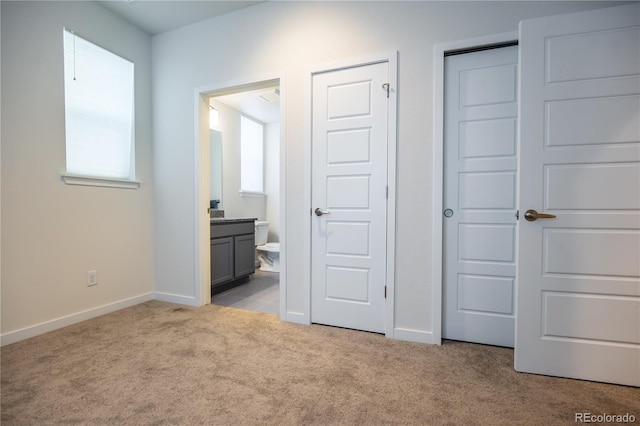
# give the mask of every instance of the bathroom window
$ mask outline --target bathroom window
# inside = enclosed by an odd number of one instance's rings
[[[134,64],[84,39],[73,32],[64,29],[64,73],[66,152],[66,174],[62,176],[65,183],[136,188],[139,184],[133,181],[135,172],[134,161]]]
[[[263,124],[242,114],[241,119],[241,187],[240,191],[242,195],[256,195],[260,196],[264,194],[263,173],[264,128]]]

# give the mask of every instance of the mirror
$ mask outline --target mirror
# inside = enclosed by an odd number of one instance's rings
[[[222,133],[216,130],[210,130],[210,200],[222,200]],[[217,208],[222,210],[222,205],[218,204]]]

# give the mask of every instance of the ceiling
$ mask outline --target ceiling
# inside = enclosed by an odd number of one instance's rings
[[[265,1],[244,1],[204,0],[195,1],[185,0],[103,0],[98,2],[108,9],[115,13],[149,34],[154,35],[217,16],[264,2]]]
[[[97,0],[101,5],[115,13],[150,35],[154,35],[173,30],[177,28],[258,4],[268,0],[256,1],[226,0]],[[264,88],[222,96],[217,96],[216,99],[232,107],[265,123],[279,122],[279,99],[271,102],[267,102],[259,97]],[[271,87],[272,92],[276,87]]]
[[[223,96],[215,96],[214,99],[231,107],[264,123],[272,123],[280,121],[279,87],[271,87],[267,89],[263,88],[256,90],[250,90]]]

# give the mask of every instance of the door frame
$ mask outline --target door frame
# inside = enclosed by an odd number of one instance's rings
[[[443,302],[442,298],[443,290],[443,256],[442,252],[443,244],[443,222],[444,164],[444,79],[445,53],[460,50],[467,50],[475,48],[483,48],[504,43],[519,41],[519,35],[517,31],[509,32],[468,39],[436,44],[434,48],[434,93],[433,116],[434,123],[433,138],[433,159],[432,170],[433,192],[432,252],[432,339],[431,343],[440,345],[442,341]],[[518,253],[516,252],[515,260],[517,265]],[[517,292],[517,281],[515,285]]]
[[[217,82],[196,88],[194,92],[194,222],[194,293],[196,300],[196,307],[211,303],[210,284],[210,232],[208,216],[203,214],[209,206],[209,184],[210,172],[209,167],[204,166],[204,161],[208,161],[208,154],[203,158],[204,145],[209,144],[209,105],[208,98],[212,96],[223,95],[256,89],[276,83],[280,85],[280,111],[279,158],[280,162],[279,181],[280,200],[279,205],[280,213],[279,228],[280,241],[279,306],[279,318],[286,319],[286,257],[287,248],[286,239],[286,131],[286,79],[284,71],[277,73],[255,76],[229,81]]]
[[[303,269],[305,280],[303,287],[304,310],[297,322],[311,324],[311,280],[312,276],[311,263],[311,233],[312,209],[311,205],[312,183],[312,85],[314,75],[322,73],[386,62],[389,66],[389,80],[390,88],[389,92],[387,142],[387,185],[388,189],[387,206],[387,220],[386,229],[387,233],[386,252],[386,282],[387,290],[385,302],[385,337],[394,338],[395,253],[396,237],[396,183],[397,137],[398,51],[391,51],[383,53],[313,66],[305,73],[304,92],[305,96],[304,127],[305,138],[304,143],[304,194],[303,211],[308,215],[308,219],[304,221],[304,260]]]

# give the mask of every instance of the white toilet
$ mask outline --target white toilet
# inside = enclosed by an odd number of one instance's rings
[[[255,241],[257,253],[257,260],[260,262],[260,271],[279,272],[279,249],[280,245],[279,242],[273,242],[267,243],[268,231],[268,227],[269,223],[265,221],[255,221]]]

